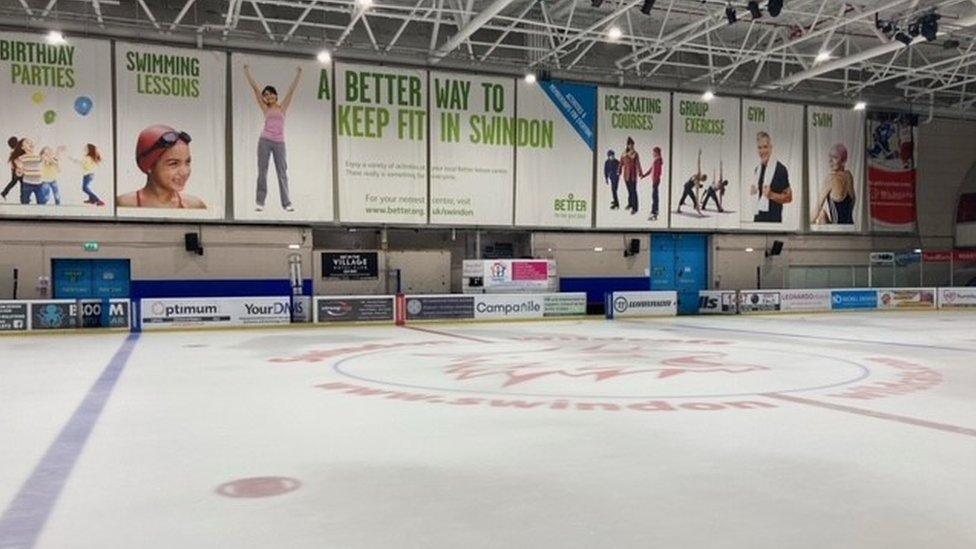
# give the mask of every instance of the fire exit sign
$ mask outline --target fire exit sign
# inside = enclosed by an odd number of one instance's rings
[[[83,244],[83,250],[90,252],[97,252],[100,246],[98,241],[90,241]]]

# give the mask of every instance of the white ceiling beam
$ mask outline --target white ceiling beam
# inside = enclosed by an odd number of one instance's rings
[[[493,2],[476,15],[467,25],[450,38],[439,48],[432,53],[427,61],[432,64],[436,64],[459,46],[467,39],[497,15],[511,4],[515,0],[493,0]]]

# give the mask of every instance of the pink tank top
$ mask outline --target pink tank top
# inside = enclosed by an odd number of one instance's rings
[[[284,137],[285,113],[279,109],[272,109],[265,112],[265,122],[261,137],[275,142],[282,143],[285,141]]]

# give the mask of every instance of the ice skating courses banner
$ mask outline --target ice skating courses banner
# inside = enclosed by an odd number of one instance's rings
[[[871,227],[876,231],[914,231],[916,227],[916,203],[915,126],[918,120],[914,117],[887,113],[875,113],[868,120],[868,182],[870,197]]]
[[[487,225],[512,225],[515,144],[514,81],[510,78],[490,78],[434,71],[430,73],[431,98],[430,177],[430,222],[434,224]]]
[[[332,69],[317,62],[274,57],[232,54],[234,194],[235,219],[293,221],[329,221],[333,220]]]
[[[808,168],[810,219],[811,230],[826,232],[856,232],[862,229],[862,217],[864,198],[864,161],[865,141],[864,136],[865,120],[863,112],[810,106],[808,110],[807,124],[808,130]]]
[[[339,194],[339,217],[344,222],[427,223],[427,92],[426,71],[363,65],[339,64],[337,68],[337,135]]]
[[[804,189],[803,178],[803,106],[779,103],[743,100],[742,113],[742,155],[740,184],[740,212],[741,228],[763,231],[798,231],[800,227],[801,206]]]
[[[648,92],[600,87],[599,92],[599,108],[598,157],[596,195],[596,226],[603,228],[666,228],[668,224],[670,157],[670,94],[665,92]]]
[[[738,228],[740,224],[740,184],[738,180],[740,176],[740,103],[738,99],[716,98],[707,102],[697,95],[675,94],[673,111],[674,129],[672,187],[671,197],[672,205],[671,226],[678,228]]]
[[[516,224],[526,226],[569,227],[591,227],[591,199],[593,184],[593,156],[596,143],[596,123],[597,91],[595,86],[546,81],[530,84],[520,80],[517,88],[518,98],[516,129],[517,148],[516,177]]]
[[[123,217],[145,217],[191,219],[219,219],[224,217],[225,163],[226,55],[218,52],[120,43],[116,43],[116,94],[119,117],[117,123],[117,142],[119,147],[117,196],[118,216]]]
[[[5,159],[14,157],[10,172],[4,170],[0,183],[0,214],[39,216],[112,216],[114,199],[110,43],[76,38],[65,44],[51,45],[40,35],[0,32],[0,91],[5,99],[0,104],[0,128],[10,147],[3,155]]]

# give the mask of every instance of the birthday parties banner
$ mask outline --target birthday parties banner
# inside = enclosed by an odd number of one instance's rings
[[[742,155],[739,196],[741,228],[762,231],[796,231],[800,230],[801,204],[804,191],[803,162],[803,106],[780,103],[743,100],[742,139]]]
[[[865,119],[863,111],[809,106],[807,119],[808,139],[807,143],[808,155],[809,207],[810,227],[812,231],[827,232],[858,232],[862,230],[865,195],[864,190]]]
[[[4,98],[0,105],[0,124],[8,146],[3,155],[11,167],[0,179],[0,215],[61,217],[114,215],[114,196],[110,46],[110,42],[72,38],[62,44],[50,44],[42,34],[0,33],[0,93]]]
[[[219,219],[224,217],[225,175],[225,88],[226,58],[224,53],[203,50],[120,43],[116,43],[116,94],[119,116],[116,132],[119,149],[117,199],[119,217],[195,219]]]

